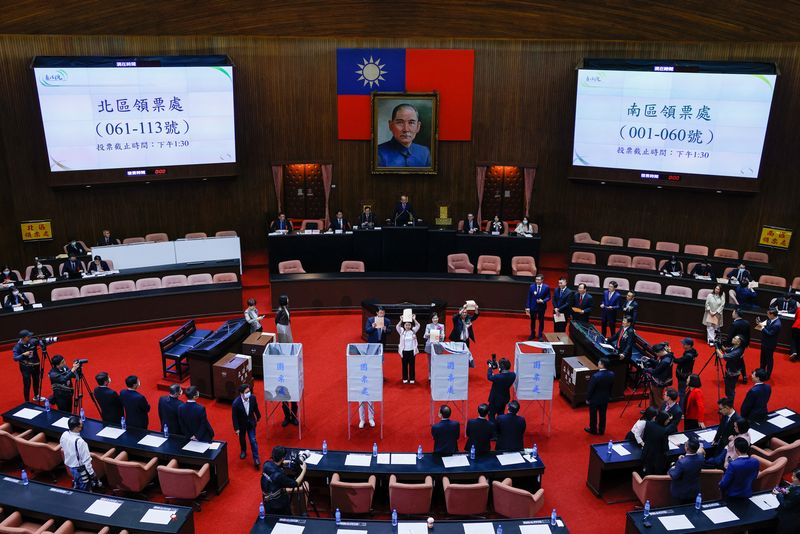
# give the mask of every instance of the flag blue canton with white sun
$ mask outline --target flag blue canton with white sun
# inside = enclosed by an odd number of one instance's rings
[[[362,95],[367,95],[377,91],[384,92],[400,92],[405,91],[405,67],[406,53],[405,49],[374,49],[351,48],[337,50],[337,94]]]

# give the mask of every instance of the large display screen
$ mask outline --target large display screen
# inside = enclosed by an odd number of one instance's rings
[[[83,181],[92,182],[92,176],[84,171],[118,171],[104,174],[124,180],[150,176],[169,178],[229,174],[236,158],[233,88],[233,66],[226,56],[182,56],[175,57],[120,58],[114,57],[37,57],[33,65],[44,131],[49,168],[52,173],[79,173]],[[181,170],[185,166],[203,166],[203,169]]]
[[[774,65],[759,63],[587,60],[578,73],[571,177],[626,181],[643,180],[690,181],[692,186],[703,186],[701,177],[730,178],[731,189],[751,189],[743,181],[757,182],[777,74]],[[587,169],[634,171],[634,173],[593,173]],[[708,186],[725,189],[717,178]]]

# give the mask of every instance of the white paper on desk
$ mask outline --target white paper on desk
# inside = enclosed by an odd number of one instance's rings
[[[752,428],[750,428],[748,433],[749,433],[751,443],[755,444],[766,436],[762,433]]]
[[[614,346],[607,343],[600,343],[599,345],[604,348],[608,350],[616,350],[616,348]]]
[[[222,442],[211,442],[209,445],[208,449],[211,450],[216,450],[220,448],[222,444]]]
[[[738,516],[737,516],[726,506],[722,506],[720,507],[704,510],[703,509],[703,513],[715,524],[739,520]]]
[[[631,454],[631,453],[624,445],[620,444],[615,444],[613,445],[612,446],[612,450],[621,456],[626,456]]]
[[[701,432],[696,433],[697,437],[702,441],[709,443],[713,441],[714,437],[716,434],[716,430],[705,430]]]
[[[182,449],[184,450],[201,454],[205,453],[210,447],[210,443],[193,440],[190,440]]]
[[[479,523],[463,523],[464,534],[495,534],[494,525],[490,522],[483,522]]]
[[[124,502],[105,498],[99,498],[90,505],[84,512],[87,513],[107,517],[111,517]]]
[[[97,436],[111,439],[115,439],[119,437],[125,433],[125,429],[118,428],[112,427],[107,426],[97,433]]]
[[[692,529],[695,527],[686,516],[681,514],[682,515],[662,516],[656,517],[662,524],[666,530],[671,531],[675,530]]]
[[[369,531],[365,530],[343,529],[337,529],[337,534],[365,534]]]
[[[442,457],[442,461],[445,468],[465,467],[469,467],[469,461],[467,455],[454,455],[456,456]]]
[[[372,456],[364,454],[347,454],[345,461],[345,465],[348,466],[369,467],[371,464]]]
[[[277,522],[274,526],[271,532],[273,534],[302,534],[304,531],[305,525],[300,525]]]
[[[391,453],[391,464],[396,465],[416,465],[417,461],[416,454],[402,453]]]
[[[319,453],[313,452],[311,452],[305,462],[306,463],[310,465],[318,465],[321,460],[323,459],[323,455]]]
[[[398,523],[398,534],[427,534],[428,530],[427,523],[421,522],[416,522],[412,523]]]
[[[552,531],[548,524],[537,524],[533,525],[519,525],[520,534],[550,534]]]
[[[525,461],[522,456],[519,452],[512,452],[510,453],[505,453],[497,455],[497,459],[502,466],[524,463]]]
[[[150,508],[140,520],[140,523],[150,523],[163,525],[167,525],[172,520],[172,516],[178,511],[176,509],[172,509]]]
[[[379,464],[384,465],[391,464],[391,454],[389,453],[379,453],[377,459],[377,464]]]
[[[784,428],[793,424],[791,420],[786,417],[779,415],[768,420],[767,422],[771,424],[780,428]]]
[[[755,495],[750,498],[751,502],[757,505],[762,510],[766,511],[777,508],[779,506],[779,502],[776,496],[771,493],[764,493],[766,494]]]
[[[777,415],[781,415],[787,417],[791,417],[795,415],[795,412],[787,408],[783,408],[783,409],[778,410],[774,413]]]
[[[69,428],[68,424],[69,418],[67,417],[62,417],[50,425],[52,426],[64,429],[68,429]]]
[[[680,448],[681,445],[688,441],[688,436],[684,434],[675,434],[668,437],[668,441],[671,449],[675,449]]]
[[[23,408],[12,415],[14,416],[29,420],[33,419],[42,413],[42,410],[39,410],[27,408]]]
[[[154,435],[147,435],[138,442],[138,444],[151,447],[160,447],[168,439]]]

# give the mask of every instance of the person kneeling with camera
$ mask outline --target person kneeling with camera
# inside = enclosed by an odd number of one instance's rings
[[[275,446],[272,451],[271,459],[263,463],[261,483],[261,488],[264,504],[265,512],[269,514],[291,515],[291,504],[286,488],[295,488],[301,486],[306,475],[307,467],[304,455],[298,455],[290,465],[286,465],[286,449],[282,446]],[[293,467],[295,472],[299,467],[299,474],[293,479],[294,473],[289,474]]]
[[[71,416],[68,420],[68,430],[63,433],[60,439],[60,443],[64,456],[64,462],[71,474],[73,481],[73,488],[90,492],[92,488],[99,488],[103,486],[97,478],[92,465],[92,458],[86,441],[80,436],[83,426],[79,416]]]
[[[59,410],[66,411],[72,411],[72,407],[74,390],[72,380],[78,376],[74,373],[80,366],[80,361],[76,361],[73,365],[71,371],[67,366],[64,358],[60,355],[55,355],[52,359],[53,368],[48,372],[53,391],[52,403],[56,405]]]

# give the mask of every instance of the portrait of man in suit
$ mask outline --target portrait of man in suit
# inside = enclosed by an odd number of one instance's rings
[[[437,96],[433,94],[415,94],[385,93],[373,95],[373,172],[410,173],[436,173],[436,122]]]

